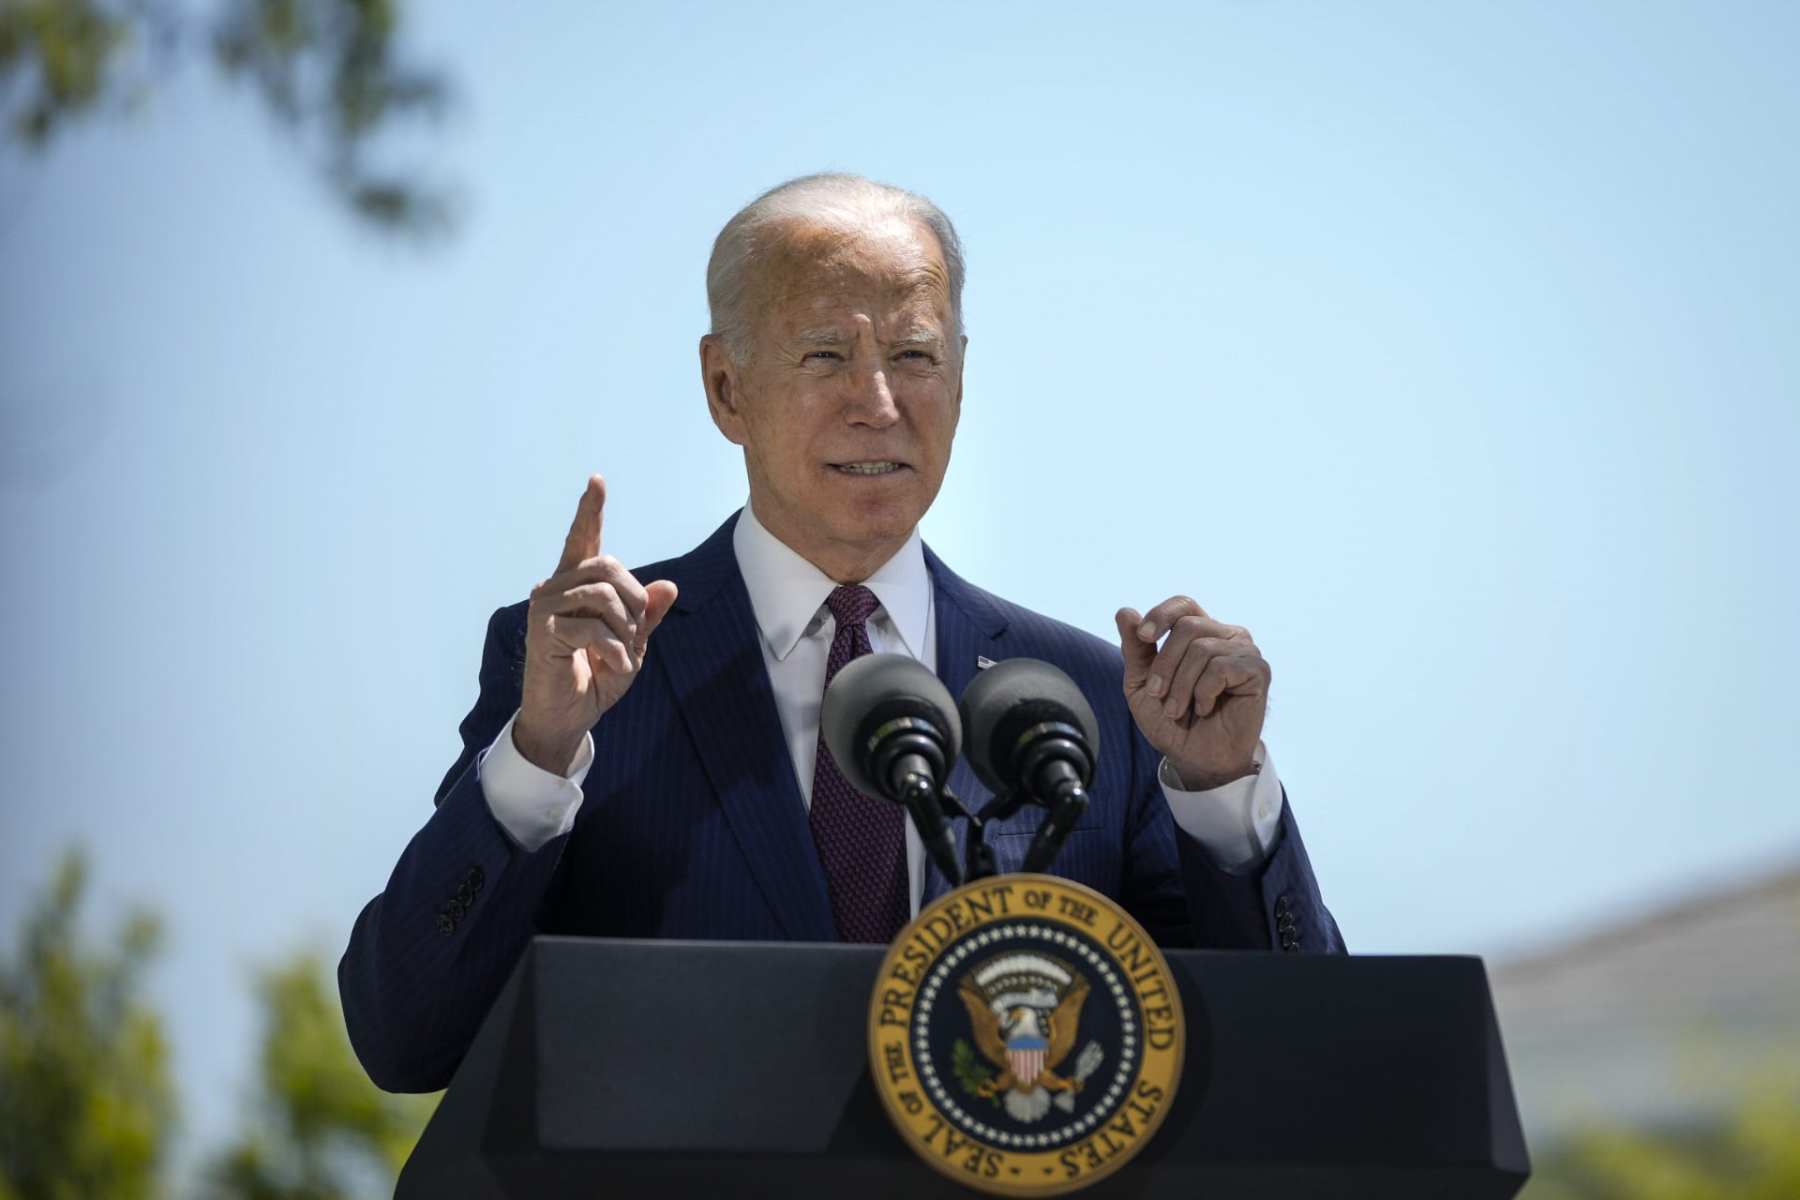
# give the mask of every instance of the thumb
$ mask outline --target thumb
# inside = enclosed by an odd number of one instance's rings
[[[1115,615],[1115,621],[1120,634],[1121,647],[1124,659],[1124,687],[1127,692],[1134,692],[1145,685],[1150,667],[1156,656],[1157,648],[1154,642],[1146,642],[1138,636],[1138,629],[1144,618],[1133,607],[1120,608]]]
[[[645,586],[646,602],[644,617],[640,623],[637,650],[640,658],[647,648],[648,640],[671,608],[678,595],[677,584],[668,580],[655,580]]]

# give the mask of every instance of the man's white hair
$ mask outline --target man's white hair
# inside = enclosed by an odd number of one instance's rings
[[[929,199],[903,189],[846,173],[819,173],[792,179],[768,190],[735,214],[717,235],[708,265],[706,280],[712,334],[720,338],[734,362],[747,363],[751,346],[752,314],[748,311],[753,279],[771,247],[779,244],[788,226],[800,223],[855,229],[884,218],[897,216],[912,219],[930,229],[939,243],[948,273],[953,333],[961,333],[961,297],[966,268],[962,247],[951,220]]]

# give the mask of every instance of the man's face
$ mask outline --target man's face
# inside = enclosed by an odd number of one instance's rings
[[[802,224],[793,226],[759,275],[750,298],[755,321],[748,363],[732,363],[712,338],[703,343],[703,364],[713,417],[730,440],[744,447],[753,506],[759,519],[785,542],[838,578],[873,569],[894,552],[931,505],[942,484],[960,411],[963,341],[952,323],[948,275],[936,237],[920,224],[898,219],[854,232]]]

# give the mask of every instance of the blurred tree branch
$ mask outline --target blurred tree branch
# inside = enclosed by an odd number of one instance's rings
[[[396,0],[223,0],[211,17],[200,17],[178,0],[0,0],[0,108],[10,140],[28,152],[41,151],[75,121],[141,104],[173,68],[189,57],[207,56],[228,78],[247,83],[348,209],[380,229],[421,234],[446,229],[450,216],[447,195],[408,172],[376,163],[375,143],[399,123],[441,117],[449,101],[449,86],[442,73],[407,63],[397,48],[400,23]]]
[[[159,924],[146,912],[131,914],[112,948],[96,950],[82,944],[77,924],[86,882],[85,860],[73,850],[63,858],[51,887],[22,925],[17,962],[0,965],[0,1197],[10,1200],[53,1200],[89,1196],[133,1200],[159,1195],[158,1175],[174,1122],[174,1091],[169,1077],[168,1052],[160,1018],[138,1000],[139,979],[159,944]]]
[[[323,959],[315,954],[302,954],[260,973],[257,986],[264,1020],[257,1099],[253,1117],[236,1142],[219,1153],[208,1170],[208,1195],[217,1200],[334,1200],[358,1194],[391,1194],[396,1176],[438,1101],[436,1096],[390,1095],[374,1087],[355,1058]]]

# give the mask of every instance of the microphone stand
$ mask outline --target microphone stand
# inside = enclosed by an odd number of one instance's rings
[[[1078,783],[1060,790],[1058,798],[1050,808],[1049,815],[1036,834],[1023,861],[1022,870],[1028,873],[1040,872],[1046,869],[1062,849],[1075,823],[1088,806],[1089,796]]]
[[[994,877],[999,873],[991,848],[985,844],[985,825],[991,820],[1003,819],[1015,812],[1020,802],[1007,796],[990,801],[977,815],[945,785],[941,792],[947,814],[954,818],[959,816],[969,822],[969,830],[965,844],[964,883]]]
[[[946,818],[958,815],[968,816],[967,811],[950,791],[947,784],[940,787],[934,786],[929,775],[922,771],[908,774],[900,797],[930,857],[953,887],[965,882],[959,875],[953,836]]]
[[[1008,819],[1033,798],[1021,791],[1009,791],[997,795],[977,813],[973,813],[946,786],[941,792],[948,815],[969,820],[969,830],[965,847],[964,882],[972,882],[999,874],[992,850],[984,841],[988,824]],[[1028,849],[1021,869],[1026,872],[1039,872],[1048,868],[1063,847],[1075,823],[1088,806],[1089,798],[1084,788],[1077,784],[1059,789],[1056,801],[1048,806],[1049,812]]]

